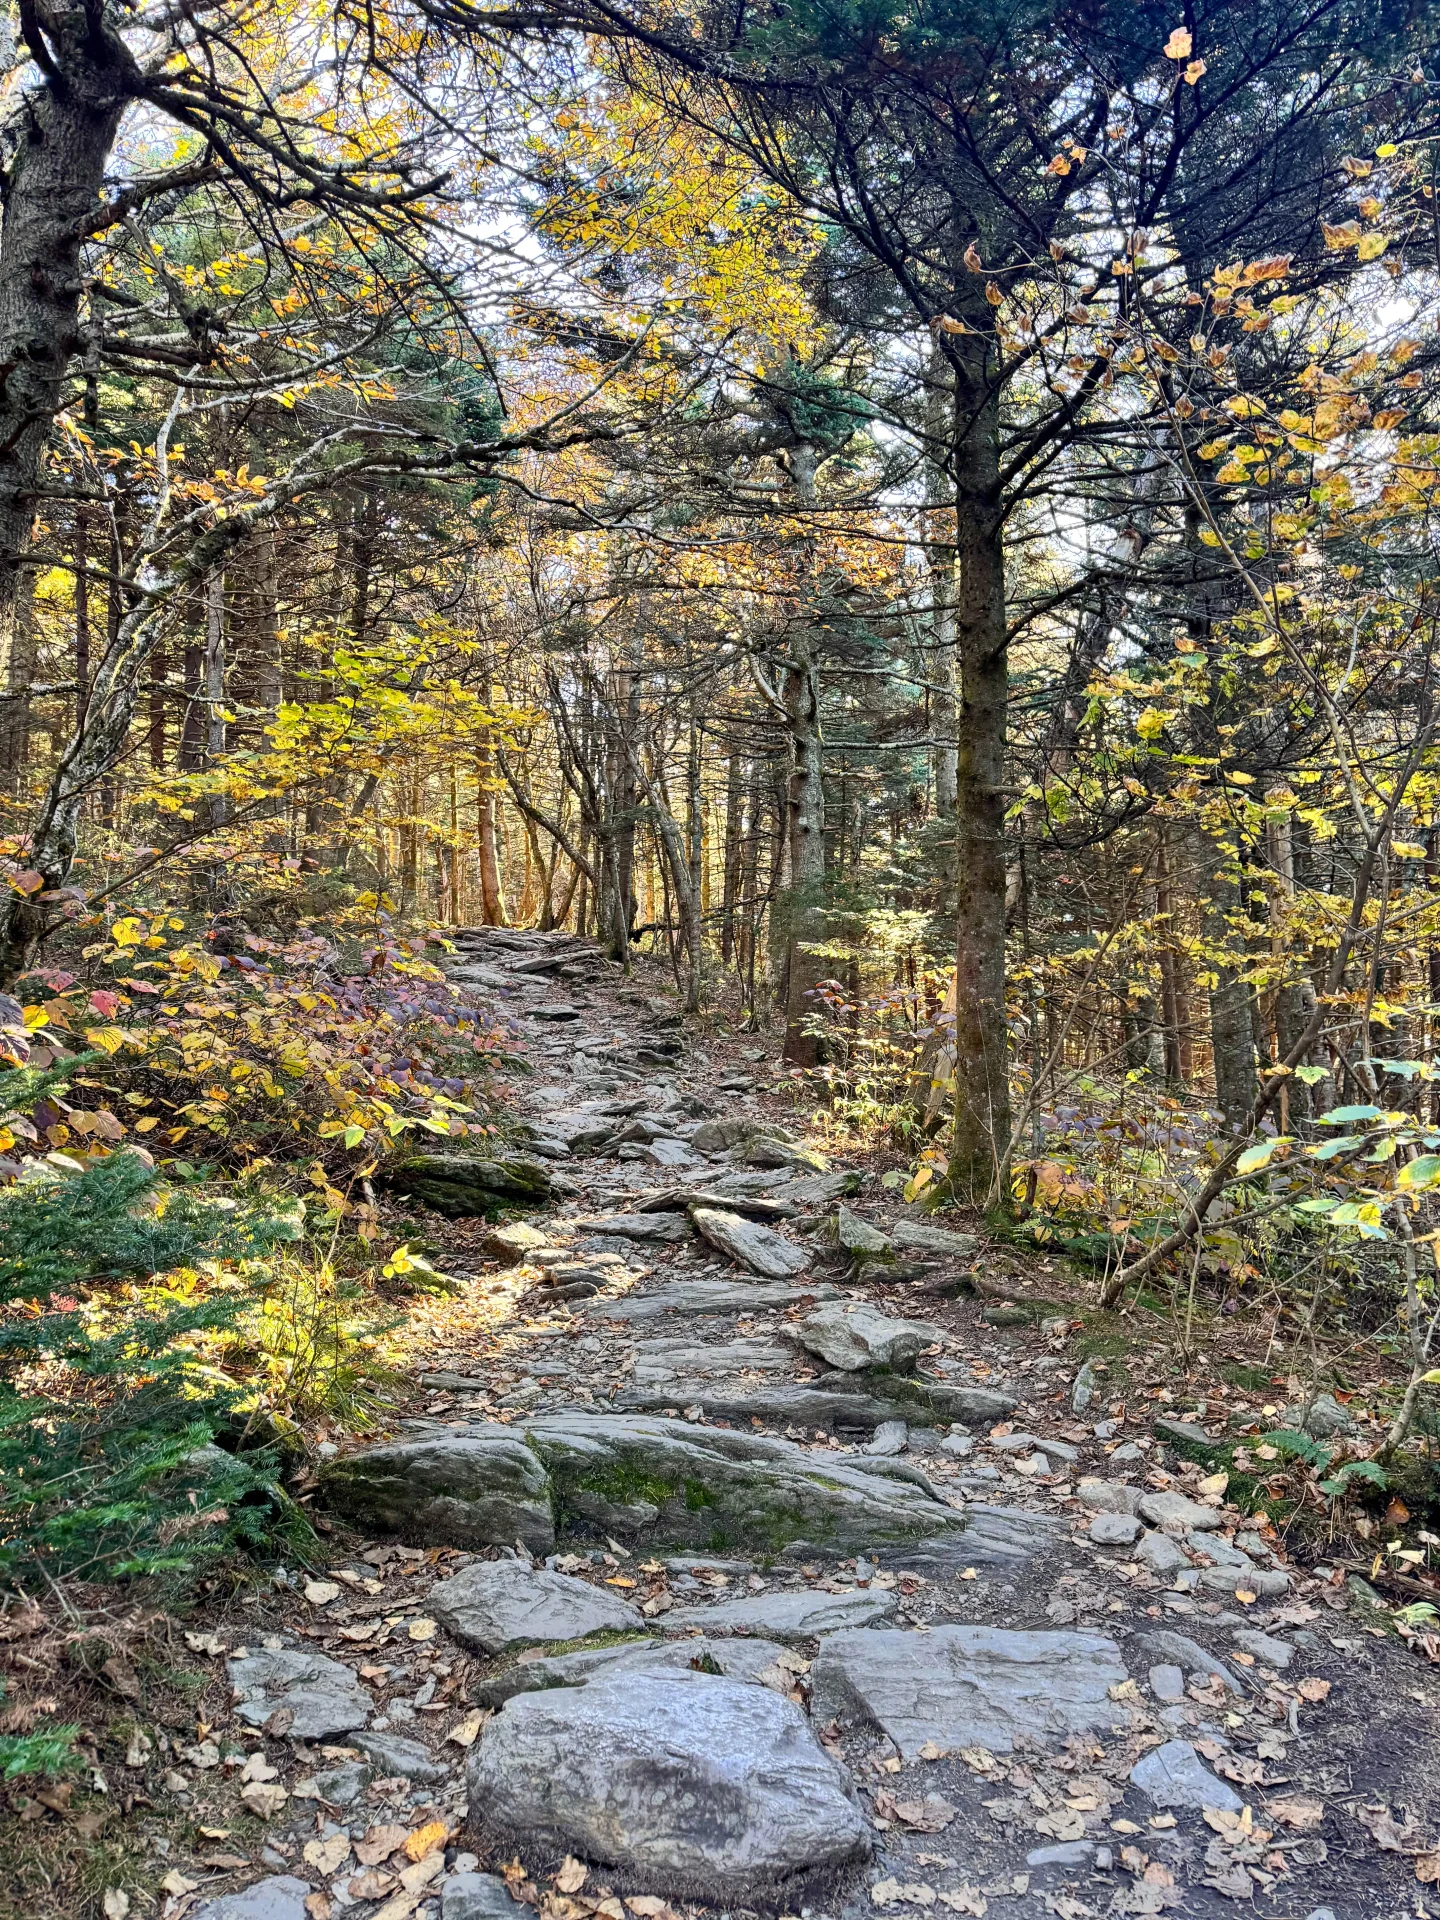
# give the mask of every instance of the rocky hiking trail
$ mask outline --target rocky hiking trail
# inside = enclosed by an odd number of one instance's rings
[[[674,1913],[1060,1916],[1255,1913],[1340,1920],[1435,1913],[1434,1686],[1425,1667],[1365,1615],[1363,1590],[1286,1562],[1273,1533],[1246,1522],[1202,1459],[1207,1433],[1104,1398],[1102,1375],[1067,1350],[1071,1313],[1004,1309],[1027,1290],[981,1241],[901,1204],[864,1170],[825,1162],[773,1117],[767,1047],[688,1035],[672,1003],[571,937],[478,929],[456,937],[455,979],[488,993],[524,1036],[530,1070],[511,1081],[521,1145],[486,1157],[435,1150],[393,1170],[389,1203],[431,1208],[417,1224],[466,1294],[435,1309],[412,1400],[389,1434],[325,1453],[313,1501],[335,1530],[336,1562],[321,1576],[288,1575],[188,1638],[229,1696],[193,1744],[179,1735],[155,1759],[156,1785],[225,1842],[156,1874],[169,1920],[526,1920],[665,1920]]]

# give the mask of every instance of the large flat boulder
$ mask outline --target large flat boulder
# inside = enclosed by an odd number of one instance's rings
[[[702,1671],[753,1684],[775,1666],[786,1650],[776,1642],[752,1637],[710,1641],[703,1637],[689,1637],[668,1643],[649,1638],[616,1645],[586,1647],[572,1652],[527,1659],[473,1684],[470,1697],[475,1704],[496,1709],[518,1693],[565,1686],[577,1686],[627,1673],[666,1671]]]
[[[291,1739],[313,1741],[359,1730],[367,1725],[375,1708],[372,1699],[349,1666],[309,1649],[280,1648],[251,1651],[231,1657],[227,1664],[237,1717],[250,1726],[262,1727],[280,1712],[284,1724],[277,1729]]]
[[[1128,1678],[1118,1646],[1108,1637],[1082,1632],[1024,1632],[972,1626],[941,1626],[924,1635],[890,1629],[855,1629],[824,1638],[810,1672],[814,1719],[875,1727],[890,1737],[909,1759],[928,1741],[950,1749],[979,1745],[998,1752],[1011,1752],[1016,1735],[1055,1741],[1123,1721],[1123,1713],[1110,1702],[1107,1691]]]
[[[655,1339],[636,1343],[633,1379],[637,1387],[662,1386],[677,1380],[720,1378],[750,1373],[785,1374],[794,1366],[795,1355],[788,1347],[756,1339],[742,1339],[702,1347],[693,1339]]]
[[[977,1237],[971,1234],[959,1233],[938,1227],[928,1222],[903,1219],[896,1222],[890,1231],[890,1238],[897,1248],[922,1255],[969,1259],[977,1253],[979,1244]]]
[[[436,1619],[459,1640],[492,1655],[520,1648],[582,1640],[600,1632],[641,1631],[645,1622],[637,1609],[614,1594],[558,1572],[533,1568],[520,1560],[478,1561],[432,1588],[427,1602]]]
[[[737,1262],[766,1279],[783,1280],[803,1271],[810,1263],[810,1252],[793,1244],[773,1229],[731,1211],[705,1206],[691,1206],[690,1217],[697,1231],[705,1240]]]
[[[822,1750],[801,1710],[772,1691],[706,1675],[680,1672],[620,1675],[586,1685],[518,1695],[489,1721],[473,1751],[467,1772],[472,1818],[503,1844],[513,1837],[533,1849],[538,1842],[605,1864],[619,1881],[716,1903],[774,1902],[777,1887],[836,1869],[869,1855],[870,1832],[834,1761]]]
[[[919,1474],[897,1481],[881,1470],[886,1465],[807,1449],[769,1435],[697,1426],[638,1414],[567,1413],[539,1417],[525,1424],[525,1438],[548,1468],[561,1529],[715,1550],[776,1553],[798,1546],[839,1553],[927,1538],[964,1524],[965,1515],[942,1502]]]
[[[404,1534],[429,1545],[439,1541],[464,1547],[523,1545],[541,1556],[554,1549],[555,1530],[546,1471],[534,1452],[511,1431],[497,1426],[490,1430],[447,1432],[370,1447],[335,1461],[324,1473],[321,1486],[327,1504],[369,1530]]]
[[[306,1900],[312,1895],[312,1885],[291,1875],[278,1875],[256,1882],[241,1891],[224,1894],[191,1910],[191,1920],[307,1920]]]
[[[669,1314],[703,1316],[735,1315],[782,1309],[808,1299],[822,1298],[836,1290],[827,1286],[797,1287],[736,1279],[704,1279],[666,1284],[646,1292],[635,1292],[620,1300],[604,1302],[589,1311],[617,1321],[645,1321]]]
[[[551,1173],[541,1162],[517,1158],[498,1160],[454,1151],[413,1154],[382,1168],[375,1178],[385,1187],[451,1218],[494,1217],[502,1208],[535,1206],[549,1200],[552,1189]]]
[[[759,1634],[781,1642],[801,1641],[850,1628],[873,1626],[894,1616],[898,1605],[893,1594],[879,1588],[841,1593],[782,1589],[774,1592],[745,1595],[733,1600],[669,1611],[662,1620],[667,1631],[699,1630],[704,1634],[718,1636]]]
[[[822,1307],[799,1324],[796,1337],[809,1350],[844,1372],[876,1367],[904,1372],[913,1368],[922,1350],[942,1337],[939,1329],[922,1322],[905,1320],[886,1315],[867,1303],[838,1303]]]

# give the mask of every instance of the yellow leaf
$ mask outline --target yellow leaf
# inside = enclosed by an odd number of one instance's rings
[[[115,1025],[102,1028],[89,1028],[85,1030],[85,1039],[90,1045],[101,1049],[108,1054],[114,1055],[124,1043],[125,1037],[124,1031]]]
[[[1183,78],[1187,84],[1194,86],[1207,70],[1206,62],[1201,58],[1190,62],[1185,69]]]
[[[404,1842],[404,1851],[411,1861],[419,1861],[444,1844],[448,1837],[449,1829],[444,1821],[433,1821],[412,1832]]]
[[[1389,236],[1372,232],[1363,236],[1359,241],[1357,248],[1357,258],[1364,263],[1380,257],[1387,249],[1389,244]]]
[[[1177,61],[1188,61],[1192,52],[1192,37],[1189,29],[1182,26],[1173,30],[1164,48],[1165,57]]]

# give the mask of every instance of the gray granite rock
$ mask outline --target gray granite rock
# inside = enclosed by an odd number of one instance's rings
[[[314,1776],[313,1785],[315,1796],[333,1806],[342,1807],[353,1805],[375,1774],[375,1769],[361,1762],[343,1762]],[[359,1744],[354,1735],[348,1737],[350,1744]],[[296,1799],[302,1797],[297,1786],[295,1793]]]
[[[1179,1666],[1167,1663],[1158,1663],[1149,1669],[1148,1680],[1151,1691],[1156,1700],[1165,1705],[1173,1705],[1183,1702],[1185,1695],[1185,1674]]]
[[[868,1455],[879,1456],[895,1456],[907,1451],[909,1429],[903,1420],[887,1420],[880,1423],[862,1450]]]
[[[1163,1416],[1153,1421],[1153,1430],[1157,1437],[1178,1446],[1182,1452],[1209,1452],[1215,1449],[1217,1442],[1197,1423],[1170,1416]]]
[[[1073,1412],[1079,1415],[1088,1411],[1098,1396],[1100,1390],[1095,1360],[1087,1360],[1081,1367],[1072,1383],[1071,1402]]]
[[[375,1177],[383,1185],[452,1218],[490,1216],[503,1207],[534,1206],[551,1198],[553,1178],[543,1163],[519,1158],[497,1161],[462,1152],[437,1150],[413,1154],[385,1166]]]
[[[251,1726],[262,1726],[277,1710],[285,1709],[294,1715],[285,1728],[286,1737],[310,1741],[353,1732],[366,1726],[374,1710],[373,1701],[350,1668],[320,1653],[302,1649],[256,1650],[230,1659],[227,1664],[237,1716]]]
[[[1163,1532],[1146,1532],[1135,1548],[1134,1558],[1161,1578],[1168,1577],[1189,1565],[1188,1558],[1177,1542]]]
[[[1087,1866],[1093,1859],[1096,1849],[1094,1842],[1086,1839],[1039,1846],[1026,1854],[1026,1865],[1034,1871],[1050,1867],[1072,1868]]]
[[[868,1824],[799,1708],[770,1690],[697,1673],[629,1675],[515,1697],[484,1727],[467,1771],[473,1817],[491,1834],[566,1850],[607,1865],[618,1878],[663,1886],[667,1895],[727,1903],[775,1900],[777,1889],[861,1860],[871,1851]]]
[[[1251,1592],[1263,1598],[1276,1598],[1288,1592],[1291,1584],[1289,1576],[1281,1570],[1225,1565],[1205,1568],[1200,1571],[1199,1584],[1208,1591],[1231,1596],[1242,1591]]]
[[[552,1687],[584,1685],[596,1679],[631,1673],[685,1670],[717,1673],[727,1678],[752,1683],[775,1667],[785,1649],[775,1641],[758,1638],[718,1638],[712,1641],[700,1636],[669,1642],[647,1639],[609,1647],[585,1648],[569,1653],[520,1662],[473,1684],[470,1695],[475,1705],[496,1708],[519,1693]]]
[[[1129,1779],[1154,1805],[1164,1808],[1214,1809],[1239,1813],[1245,1805],[1238,1795],[1206,1767],[1192,1745],[1182,1740],[1173,1740],[1143,1756],[1130,1771]]]
[[[685,1219],[667,1212],[651,1213],[625,1212],[613,1214],[579,1218],[570,1224],[578,1231],[607,1238],[622,1237],[635,1242],[680,1243],[689,1237]]]
[[[1293,1661],[1295,1648],[1285,1640],[1253,1629],[1237,1628],[1232,1631],[1232,1638],[1236,1646],[1262,1664],[1278,1671],[1286,1671]]]
[[[1139,1500],[1138,1512],[1152,1526],[1178,1532],[1208,1531],[1217,1530],[1221,1524],[1221,1514],[1214,1508],[1205,1506],[1176,1491],[1146,1492]]]
[[[636,1343],[633,1379],[637,1387],[659,1386],[677,1380],[700,1380],[744,1373],[788,1374],[796,1359],[791,1348],[756,1339],[739,1339],[703,1347],[692,1338],[646,1340]]]
[[[549,1471],[562,1523],[600,1534],[669,1546],[775,1554],[789,1549],[851,1553],[878,1545],[924,1540],[966,1526],[967,1516],[943,1502],[918,1470],[902,1464],[813,1451],[754,1431],[697,1426],[641,1414],[565,1414],[527,1421],[523,1434]]]
[[[893,1246],[886,1235],[848,1207],[840,1205],[829,1225],[828,1232],[835,1245],[842,1251],[851,1255],[857,1270],[868,1264],[893,1262]]]
[[[937,1626],[929,1634],[861,1629],[838,1633],[823,1640],[811,1669],[812,1713],[819,1724],[831,1719],[879,1728],[911,1759],[928,1740],[949,1748],[977,1745],[1008,1753],[1017,1735],[1054,1740],[1119,1723],[1122,1716],[1107,1694],[1128,1677],[1116,1643],[1105,1636],[1078,1632],[1018,1632],[986,1627]]]
[[[567,1575],[531,1567],[515,1559],[489,1562],[479,1561],[432,1588],[427,1602],[436,1619],[461,1641],[492,1654],[516,1648],[583,1639],[599,1632],[640,1630],[645,1622],[637,1609],[614,1594]]]
[[[1092,1477],[1082,1477],[1076,1487],[1076,1496],[1083,1506],[1093,1511],[1134,1515],[1139,1509],[1142,1490],[1121,1482]]]
[[[836,1294],[836,1289],[830,1286],[793,1287],[731,1279],[704,1279],[668,1284],[643,1293],[632,1293],[623,1299],[604,1302],[589,1310],[603,1318],[632,1322],[656,1319],[669,1314],[703,1317],[780,1310],[806,1300]]]
[[[386,1777],[401,1777],[425,1784],[433,1784],[448,1778],[453,1769],[438,1761],[427,1748],[420,1743],[391,1733],[368,1731],[352,1736],[350,1743],[369,1756],[377,1771]]]
[[[1142,1531],[1141,1522],[1129,1515],[1102,1512],[1095,1516],[1088,1529],[1088,1536],[1092,1543],[1100,1546],[1125,1548],[1133,1545]]]
[[[980,1247],[976,1236],[940,1228],[924,1221],[901,1219],[890,1229],[890,1239],[895,1247],[922,1255],[942,1256],[965,1260],[972,1259]]]
[[[865,1302],[850,1304],[837,1303],[816,1310],[796,1327],[796,1337],[810,1351],[825,1359],[831,1366],[847,1372],[879,1367],[904,1372],[913,1368],[922,1350],[942,1337],[941,1330],[926,1323],[891,1317]]]
[[[893,1592],[872,1588],[839,1594],[801,1589],[782,1589],[702,1606],[672,1610],[662,1618],[667,1630],[697,1629],[708,1635],[758,1634],[779,1642],[794,1642],[849,1629],[872,1626],[893,1616],[897,1605]]]
[[[940,1451],[954,1457],[964,1457],[973,1452],[975,1444],[973,1437],[967,1433],[951,1432],[940,1444]]]
[[[539,1555],[553,1550],[555,1535],[546,1471],[533,1452],[507,1429],[500,1427],[445,1433],[369,1447],[335,1460],[324,1472],[321,1483],[324,1502],[369,1530],[402,1533],[429,1543],[439,1541],[466,1547],[522,1544]]]
[[[862,1184],[861,1175],[854,1172],[838,1171],[821,1173],[803,1172],[772,1187],[771,1192],[775,1199],[805,1206],[817,1207],[827,1205],[841,1197],[856,1192]]]
[[[455,1872],[445,1877],[440,1884],[440,1920],[527,1920],[532,1910],[512,1897],[504,1880],[498,1875],[475,1872]]]
[[[1308,1402],[1300,1402],[1285,1408],[1281,1417],[1285,1425],[1317,1439],[1330,1439],[1342,1434],[1352,1434],[1358,1431],[1358,1424],[1348,1410],[1329,1393],[1320,1393]]]
[[[796,1246],[771,1228],[732,1212],[711,1207],[692,1206],[688,1214],[698,1233],[721,1252],[766,1279],[779,1280],[790,1278],[810,1265],[810,1250]],[[670,1215],[652,1216],[668,1220]]]
[[[269,1877],[241,1891],[222,1895],[191,1910],[189,1920],[307,1920],[305,1901],[313,1890],[311,1884],[287,1874]]]
[[[1228,1690],[1239,1693],[1242,1689],[1232,1670],[1224,1662],[1186,1635],[1167,1629],[1152,1629],[1137,1635],[1135,1644],[1143,1654],[1156,1661],[1178,1665],[1187,1675],[1197,1673],[1208,1678],[1212,1674],[1218,1675]]]

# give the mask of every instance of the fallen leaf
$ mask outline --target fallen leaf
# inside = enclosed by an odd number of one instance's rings
[[[437,1848],[421,1859],[401,1870],[398,1876],[402,1889],[410,1893],[418,1893],[444,1873],[444,1854],[442,1849]]]
[[[413,1862],[418,1862],[438,1847],[444,1846],[450,1830],[445,1822],[437,1820],[426,1824],[408,1835],[403,1844],[406,1855]]]
[[[1424,1884],[1440,1884],[1440,1852],[1421,1855],[1415,1861],[1416,1880]]]
[[[408,1920],[420,1903],[422,1895],[418,1892],[411,1892],[402,1890],[395,1894],[371,1914],[366,1916],[366,1920]]]
[[[398,1883],[392,1873],[368,1867],[364,1872],[351,1878],[347,1885],[346,1891],[353,1899],[370,1901],[379,1899],[394,1890]]]
[[[1411,1512],[1404,1502],[1399,1496],[1394,1496],[1389,1503],[1384,1514],[1385,1523],[1392,1526],[1403,1525],[1411,1519]]]
[[[1429,1851],[1422,1836],[1423,1830],[1408,1818],[1404,1826],[1399,1825],[1386,1807],[1365,1807],[1357,1810],[1356,1817],[1382,1850],[1405,1854],[1420,1854]]]
[[[567,1855],[554,1879],[554,1884],[563,1894],[573,1894],[579,1891],[588,1877],[588,1868],[572,1856]]]
[[[319,1609],[329,1605],[340,1596],[341,1589],[337,1582],[326,1580],[308,1582],[304,1588],[304,1596],[309,1603]]]
[[[468,1749],[477,1737],[487,1717],[483,1710],[477,1709],[463,1717],[445,1736],[446,1742]]]
[[[437,1630],[436,1622],[432,1619],[421,1617],[410,1621],[407,1629],[408,1637],[412,1642],[424,1642],[433,1638]]]
[[[264,1819],[274,1818],[285,1804],[289,1797],[286,1790],[277,1784],[256,1781],[241,1787],[240,1798],[249,1810]]]
[[[309,1920],[331,1920],[335,1910],[329,1895],[322,1891],[316,1891],[309,1894],[304,1900],[304,1910]]]
[[[982,1774],[993,1772],[996,1768],[997,1763],[994,1756],[989,1750],[979,1746],[973,1746],[960,1750],[959,1759],[972,1771]]]
[[[922,1760],[932,1762],[947,1757],[949,1750],[940,1746],[932,1740],[927,1740],[918,1750],[918,1757]]]
[[[363,1839],[353,1843],[357,1859],[362,1867],[375,1867],[406,1845],[409,1830],[397,1824],[373,1824],[367,1831]]]
[[[1323,1822],[1325,1811],[1324,1803],[1317,1799],[1301,1794],[1270,1801],[1267,1805],[1267,1816],[1280,1824],[1297,1831],[1308,1832],[1318,1829]]]
[[[202,1857],[201,1864],[208,1869],[219,1871],[232,1871],[247,1868],[251,1864],[248,1856],[224,1852],[217,1852]]]
[[[980,1920],[988,1913],[988,1902],[978,1886],[968,1883],[953,1892],[942,1892],[937,1896],[940,1903],[953,1912]]]
[[[1299,1682],[1297,1691],[1302,1699],[1312,1703],[1319,1703],[1327,1699],[1332,1689],[1332,1682],[1316,1677],[1307,1677]]]
[[[263,1724],[263,1731],[271,1737],[280,1738],[288,1734],[296,1719],[296,1711],[293,1707],[283,1706],[274,1710]]]
[[[323,1876],[328,1877],[336,1873],[349,1858],[351,1850],[350,1837],[342,1832],[328,1837],[309,1840],[303,1850],[303,1857],[306,1863],[312,1866]]]
[[[892,1877],[873,1884],[869,1893],[873,1904],[882,1908],[898,1904],[929,1908],[935,1904],[936,1894],[933,1888],[925,1884],[901,1883]]]
[[[105,1920],[127,1920],[131,1910],[131,1902],[128,1894],[120,1888],[109,1888],[103,1894],[102,1909]]]
[[[153,1744],[143,1731],[135,1728],[130,1737],[125,1756],[125,1765],[132,1769],[142,1769],[146,1764],[154,1752]]]
[[[240,1773],[241,1782],[263,1782],[278,1779],[278,1769],[270,1763],[264,1753],[257,1751],[248,1757]]]
[[[624,1905],[641,1920],[665,1920],[671,1911],[666,1902],[657,1896],[649,1895],[626,1896]]]
[[[189,1879],[178,1869],[171,1869],[159,1882],[160,1889],[167,1893],[178,1896],[192,1892],[198,1887],[199,1882]]]

